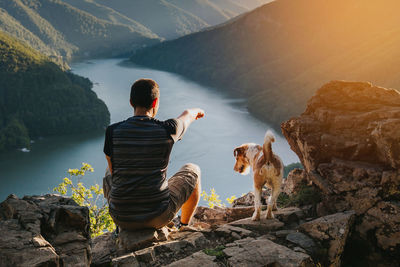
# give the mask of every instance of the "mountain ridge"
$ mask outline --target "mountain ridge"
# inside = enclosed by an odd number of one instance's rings
[[[301,111],[309,98],[320,85],[332,80],[366,80],[385,87],[400,88],[400,80],[395,70],[400,68],[400,52],[395,47],[400,45],[400,39],[396,33],[400,27],[400,21],[394,10],[400,6],[396,1],[390,0],[384,3],[372,2],[365,3],[361,0],[337,1],[299,0],[277,0],[248,12],[221,25],[137,51],[131,59],[134,63],[145,66],[178,73],[196,81],[247,99],[249,111],[278,128],[281,121],[285,120]]]
[[[94,0],[0,0],[0,29],[17,38],[28,43],[34,48],[51,57],[56,61],[93,57],[109,57],[130,55],[134,51],[144,46],[150,46],[163,40],[176,38],[226,21],[239,14],[247,11],[256,5],[269,0],[252,0],[248,5],[238,4],[233,0],[199,0],[193,1],[171,0],[116,0],[112,1]]]

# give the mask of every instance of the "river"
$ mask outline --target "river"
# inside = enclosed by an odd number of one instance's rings
[[[248,142],[262,143],[265,132],[271,127],[256,119],[248,113],[244,101],[230,98],[214,89],[205,87],[175,74],[134,66],[127,66],[117,59],[106,59],[104,60],[92,60],[71,65],[72,71],[93,81],[94,85],[93,89],[109,108],[111,115],[111,123],[123,120],[133,115],[133,111],[129,104],[129,96],[131,83],[140,78],[151,78],[156,80],[160,86],[160,108],[157,118],[162,120],[178,116],[185,108],[198,107],[203,108],[206,113],[204,118],[193,123],[182,140],[175,144],[170,160],[168,175],[170,176],[180,168],[185,162],[192,162],[200,165],[202,172],[202,188],[208,192],[213,187],[225,203],[225,198],[234,195],[238,196],[252,190],[252,177],[239,175],[233,171],[234,160],[233,149],[240,144]],[[101,185],[106,163],[103,152],[104,131],[44,138],[35,141],[30,152],[13,151],[6,154],[0,154],[0,202],[12,193],[18,196],[51,193],[53,188],[67,175],[66,171],[70,168],[78,168],[82,162],[90,163],[95,171],[84,177],[83,182],[87,185],[97,183]],[[281,157],[285,164],[299,161],[297,157],[290,149],[286,141],[280,134],[276,134],[277,139],[273,146],[274,151]]]

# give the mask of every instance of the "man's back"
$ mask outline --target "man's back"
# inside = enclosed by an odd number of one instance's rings
[[[112,185],[109,197],[110,211],[113,216],[120,221],[144,221],[155,217],[159,215],[168,208],[169,200],[169,192],[166,174],[170,155],[174,142],[178,140],[184,132],[183,123],[178,120],[159,121],[153,118],[145,116],[134,116],[125,121],[109,126],[106,133],[104,152],[111,158],[113,168]]]

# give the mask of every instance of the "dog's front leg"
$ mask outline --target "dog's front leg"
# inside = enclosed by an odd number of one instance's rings
[[[255,197],[254,202],[255,206],[255,210],[253,215],[252,218],[253,221],[259,221],[261,216],[261,199],[262,187],[255,185],[254,188],[254,193]]]

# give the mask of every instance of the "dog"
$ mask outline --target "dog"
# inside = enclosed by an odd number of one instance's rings
[[[274,218],[272,211],[277,210],[276,206],[276,202],[281,190],[283,175],[283,170],[284,166],[279,156],[273,153],[272,148],[272,143],[275,142],[275,138],[272,132],[269,129],[265,134],[263,147],[254,143],[247,143],[235,148],[234,151],[234,156],[237,159],[233,170],[243,175],[249,174],[251,166],[253,170],[254,190],[255,198],[254,202],[255,206],[255,210],[251,220],[256,221],[260,220],[261,214],[261,199],[262,189],[264,185],[268,186],[271,190],[271,194],[268,200],[268,205],[266,217],[268,219]]]

